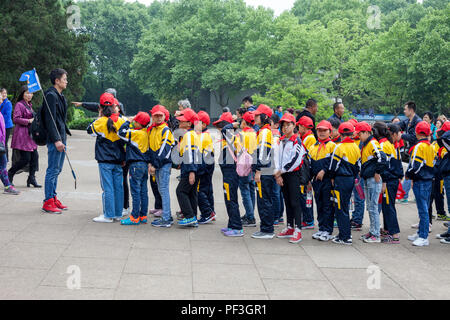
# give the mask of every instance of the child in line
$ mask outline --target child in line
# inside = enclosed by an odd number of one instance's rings
[[[117,133],[120,128],[125,121],[114,111],[114,95],[105,92],[100,98],[100,105],[102,108],[102,116],[91,124],[87,129],[87,133],[96,138],[95,153],[95,158],[98,162],[100,174],[100,181],[103,192],[102,196],[103,210],[103,214],[93,219],[94,222],[105,223],[110,223],[121,220],[122,216],[124,198],[123,183],[123,175],[122,166],[125,160],[124,142],[119,137]]]
[[[360,174],[365,182],[364,186],[365,194],[370,221],[370,232],[361,236],[361,240],[367,243],[381,243],[380,230],[380,216],[378,210],[378,205],[379,197],[383,187],[382,175],[384,176],[386,172],[386,156],[377,140],[372,134],[372,129],[370,125],[364,121],[356,124],[356,130],[361,142],[361,170]],[[385,184],[383,188],[387,188]]]
[[[400,232],[395,205],[395,201],[398,188],[400,182],[403,177],[403,168],[399,149],[395,148],[394,143],[399,141],[401,137],[400,132],[400,127],[394,124],[387,125],[381,121],[374,124],[373,129],[374,137],[379,141],[381,148],[386,155],[388,165],[386,169],[386,173],[383,179],[382,202],[382,208],[384,224],[384,232],[381,233],[381,240],[383,243],[394,244],[400,243],[399,236]]]
[[[450,146],[450,121],[445,121],[441,128],[437,132],[437,142],[439,146],[438,159],[438,174],[442,177],[444,181],[445,191],[447,195],[447,202],[450,209],[450,198],[448,195],[450,195],[450,152],[449,154]],[[441,239],[440,242],[444,244],[450,244],[450,226],[447,222],[447,231],[441,234],[437,234],[435,238]]]
[[[314,229],[313,203],[312,198],[313,197],[312,190],[312,185],[310,184],[300,187],[301,195],[301,200],[302,212],[304,213],[302,225],[302,229]],[[302,116],[297,123],[299,136],[301,137],[303,145],[305,146],[308,153],[313,145],[317,142],[312,130],[314,127],[313,121],[308,116]],[[308,196],[311,198],[310,207],[306,204]]]
[[[317,218],[319,227],[319,231],[313,234],[311,238],[323,241],[328,241],[332,239],[334,217],[333,204],[330,199],[332,195],[331,193],[332,187],[331,178],[329,173],[329,169],[331,160],[331,156],[336,146],[334,142],[331,141],[330,135],[333,129],[333,128],[330,122],[324,120],[319,123],[316,128],[318,140],[311,148],[310,152],[311,160],[311,168],[313,179],[312,185],[314,190],[317,209]]]
[[[215,221],[215,216],[213,188],[213,182],[212,180],[215,166],[214,159],[214,147],[212,138],[207,128],[210,123],[210,116],[204,111],[200,111],[197,113],[202,124],[202,131],[200,135],[200,143],[202,158],[202,162],[199,168],[198,174],[199,176],[198,204],[201,214],[198,224],[206,224]]]
[[[256,227],[256,221],[254,216],[255,202],[255,192],[254,188],[253,171],[248,175],[250,176],[239,177],[239,187],[245,211],[245,215],[241,217],[243,227]],[[239,133],[238,146],[238,155],[244,148],[248,154],[255,158],[256,154],[255,152],[257,143],[257,137],[253,127],[255,119],[254,112],[250,111],[243,114],[240,125],[241,132]]]
[[[276,183],[273,174],[273,161],[272,152],[273,138],[269,120],[273,113],[272,109],[265,105],[261,104],[255,112],[255,123],[260,129],[257,135],[257,159],[256,164],[252,165],[255,176],[255,182],[257,186],[257,199],[258,211],[261,222],[260,231],[252,234],[252,238],[261,239],[272,239],[275,237],[273,224],[274,220],[274,214],[272,196],[274,185]]]
[[[150,159],[149,171],[155,178],[157,186],[157,191],[161,198],[162,211],[160,215],[161,219],[156,219],[150,224],[155,227],[169,227],[173,224],[173,220],[171,212],[170,197],[170,177],[172,165],[171,153],[174,143],[174,138],[172,133],[166,122],[167,117],[166,108],[160,105],[157,105],[152,108],[151,112],[153,121],[152,125],[148,131],[149,151],[149,161]]]
[[[144,112],[140,112],[130,121],[126,121],[120,128],[118,134],[120,138],[126,142],[126,160],[129,170],[130,189],[132,197],[132,211],[129,217],[121,221],[121,225],[137,225],[147,223],[148,200],[148,156],[149,142],[147,131],[147,127],[150,122],[150,117],[148,113]]]
[[[280,232],[277,236],[279,238],[290,238],[289,243],[298,243],[302,241],[302,235],[301,231],[302,225],[302,215],[300,203],[300,195],[298,191],[300,186],[300,176],[299,171],[303,161],[306,151],[299,138],[294,132],[296,124],[296,118],[291,114],[285,113],[280,121],[284,135],[280,138],[275,160],[275,178],[277,183],[281,188],[285,200],[287,220],[287,227]]]
[[[236,161],[237,141],[233,126],[233,115],[229,112],[224,112],[217,121],[212,124],[221,130],[222,139],[221,144],[221,149],[219,165],[222,171],[224,196],[225,204],[228,216],[228,224],[226,228],[222,228],[221,231],[225,236],[232,237],[240,237],[244,235],[239,209],[238,196],[239,177],[236,170]]]
[[[350,122],[343,122],[338,129],[342,137],[342,142],[336,145],[332,155],[329,170],[332,179],[333,191],[335,198],[334,210],[339,229],[339,233],[337,237],[333,238],[332,242],[337,244],[352,245],[352,241],[349,211],[349,204],[354,185],[355,178],[357,177],[360,167],[360,162],[361,154],[360,150],[352,138],[355,128]]]
[[[5,122],[2,114],[0,112],[0,143],[2,143],[5,148],[5,153],[1,154],[0,152],[0,180],[1,178],[3,185],[4,183],[4,193],[7,194],[17,195],[20,194],[20,191],[16,190],[14,186],[10,183],[10,181],[8,177],[7,166],[7,161],[8,163],[6,149],[7,149],[6,140],[6,135]]]
[[[363,221],[365,208],[365,198],[361,198],[360,194],[357,192],[356,185],[353,190],[354,207],[354,211],[352,212],[351,225],[352,230],[358,231],[362,230]],[[353,139],[356,145],[361,149],[361,142],[359,137],[357,133],[355,132]],[[358,179],[360,185],[363,190],[364,188],[364,180],[360,173]],[[353,124],[355,128],[358,123],[357,119],[350,119],[349,122]]]
[[[194,127],[199,121],[198,115],[191,109],[184,109],[181,114],[181,115],[176,118],[179,122],[179,128],[186,131],[179,145],[179,156],[181,160],[181,174],[179,183],[176,192],[179,205],[182,210],[183,217],[178,223],[179,226],[187,226],[198,227],[197,215],[198,195],[198,188],[199,178],[197,174],[198,168],[198,161],[200,158],[200,146],[198,134],[194,131]]]
[[[410,161],[406,173],[406,178],[413,181],[413,191],[416,199],[416,203],[420,220],[418,232],[414,235],[408,236],[408,240],[410,240],[414,246],[428,246],[429,244],[428,236],[429,230],[429,218],[428,207],[432,185],[432,181],[434,174],[434,170],[435,154],[433,148],[430,143],[428,138],[431,133],[430,125],[426,121],[421,121],[416,126],[415,132],[418,142],[412,149],[410,157]]]
[[[283,222],[284,201],[282,193],[281,188],[276,182],[274,188],[272,195],[272,199],[275,212],[274,221],[275,226],[282,222]],[[278,146],[278,142],[281,136],[280,127],[280,118],[275,112],[270,118],[270,124],[273,137],[274,141],[274,146]]]

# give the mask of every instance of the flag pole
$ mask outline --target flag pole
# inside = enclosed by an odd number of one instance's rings
[[[62,143],[62,138],[59,132],[57,127],[56,122],[52,114],[49,106],[45,96],[45,92],[43,90],[41,85],[40,84],[39,78],[38,76],[35,68],[32,69],[35,71],[36,77],[37,80],[41,91],[42,91],[44,100],[51,118],[54,125],[59,138]],[[64,150],[64,152],[70,167],[75,183],[75,191],[77,187],[77,179],[74,171],[69,158],[69,157],[65,147]]]

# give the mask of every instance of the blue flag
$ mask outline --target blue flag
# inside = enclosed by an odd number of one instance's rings
[[[29,92],[32,93],[42,90],[38,75],[37,74],[35,69],[32,70],[24,73],[20,77],[19,81],[27,81],[28,87]]]

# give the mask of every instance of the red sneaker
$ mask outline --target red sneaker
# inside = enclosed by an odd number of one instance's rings
[[[294,234],[295,229],[290,227],[283,229],[277,236],[277,238],[291,238]]]
[[[43,211],[49,213],[60,214],[63,212],[57,207],[56,207],[54,198],[47,200],[44,204],[42,208]]]
[[[302,237],[301,230],[297,229],[295,229],[295,231],[293,235],[289,241],[291,243],[298,243],[302,241]]]
[[[62,204],[57,198],[56,196],[54,199],[54,203],[57,208],[61,210],[68,210],[68,207],[63,205]]]

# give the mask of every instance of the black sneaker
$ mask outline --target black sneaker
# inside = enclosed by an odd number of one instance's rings
[[[357,231],[361,231],[362,229],[362,224],[359,224],[353,221],[351,221],[351,229]]]
[[[245,227],[256,227],[256,220],[254,219],[249,219],[246,217],[245,217],[241,220],[242,222],[242,226]]]
[[[337,238],[332,239],[332,242],[336,244],[348,245],[352,245],[352,239],[342,240],[336,237]]]
[[[450,234],[447,230],[447,232],[441,234],[437,234],[436,237],[437,239],[441,239],[450,238]]]
[[[450,244],[450,237],[448,237],[446,238],[441,240],[440,242],[444,244]]]
[[[443,225],[448,228],[449,226],[450,228],[450,223],[448,222],[444,222]]]

